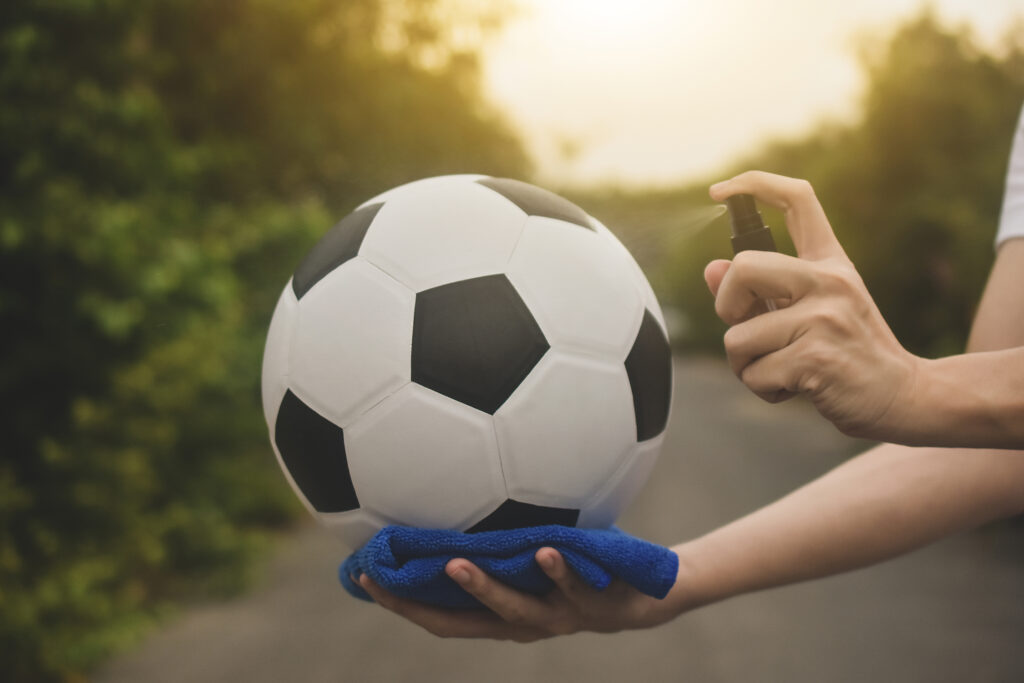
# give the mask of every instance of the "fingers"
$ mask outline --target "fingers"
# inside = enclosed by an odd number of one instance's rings
[[[785,212],[786,225],[791,235],[798,254],[806,259],[818,259],[845,254],[830,225],[823,209],[817,199],[811,186],[807,181],[758,171],[748,171],[728,180],[712,185],[709,194],[717,202],[736,194],[752,194],[763,203],[781,209]]]
[[[755,317],[731,327],[725,332],[724,341],[728,361],[734,374],[761,399],[771,403],[779,403],[794,397],[797,393],[790,387],[794,383],[790,375],[780,376],[779,351],[791,347],[806,331],[802,312],[787,307]],[[751,366],[768,356],[772,357],[752,371]],[[766,368],[772,371],[766,375]]]
[[[537,551],[535,558],[542,569],[556,584],[556,589],[545,598],[540,598],[517,591],[495,580],[466,559],[453,559],[446,565],[446,574],[492,611],[461,611],[442,609],[398,597],[382,588],[365,575],[359,578],[359,584],[377,603],[435,634],[444,637],[508,639],[527,642],[557,634],[576,632],[580,627],[578,616],[598,592],[588,587],[568,566],[559,552],[546,546]]]
[[[494,579],[465,559],[453,559],[446,565],[446,573],[463,588],[505,621],[515,625],[543,625],[550,615],[548,607],[543,600],[517,591]]]
[[[574,571],[569,568],[561,554],[553,548],[546,547],[538,550],[535,556],[536,560],[547,576],[553,580],[557,587],[566,598],[579,605],[584,599],[594,596],[595,590],[582,581]]]
[[[792,346],[788,346],[773,353],[754,360],[741,371],[740,377],[744,384],[764,400],[774,403],[791,397],[801,392],[800,380],[803,374],[798,351]]]
[[[704,271],[704,278],[713,297],[717,296],[718,291],[722,280],[729,269],[731,262],[723,259],[718,259],[710,262],[706,267]]]
[[[747,251],[736,255],[731,265],[725,273],[719,285],[715,301],[716,312],[723,321],[730,325],[734,325],[747,319],[758,300],[771,299],[799,300],[816,286],[816,278],[812,264],[790,256],[773,252]]]
[[[806,331],[805,315],[802,311],[789,307],[764,314],[734,325],[727,330],[723,339],[728,360],[733,371],[737,376],[742,378],[744,371],[753,361],[790,345],[799,339]]]
[[[453,610],[437,608],[426,604],[398,597],[382,588],[364,574],[359,580],[359,585],[381,606],[401,616],[434,634],[443,637],[474,638],[486,638],[527,642],[543,636],[534,630],[502,621],[492,613],[476,610]]]

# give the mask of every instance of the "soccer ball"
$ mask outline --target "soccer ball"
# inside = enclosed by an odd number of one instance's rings
[[[331,527],[353,548],[361,545],[380,528],[391,523],[474,532],[547,524],[607,528],[642,486],[655,463],[670,410],[672,364],[664,320],[653,291],[630,254],[604,225],[561,196],[516,180],[475,175],[433,177],[397,187],[367,201],[333,227],[303,259],[280,295],[268,332],[262,371],[262,399],[272,444],[285,475],[310,512]]]

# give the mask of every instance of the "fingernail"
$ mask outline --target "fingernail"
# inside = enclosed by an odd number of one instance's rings
[[[458,568],[450,573],[451,578],[459,584],[461,585],[465,585],[469,582],[470,578],[468,571],[462,568]]]
[[[544,555],[538,558],[538,563],[545,569],[549,570],[554,568],[554,558],[548,555]]]

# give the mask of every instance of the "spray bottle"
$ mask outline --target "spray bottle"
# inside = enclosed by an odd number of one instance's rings
[[[731,242],[735,255],[744,250],[777,251],[770,231],[758,210],[753,196],[748,194],[738,194],[726,198],[726,204],[730,214],[732,233]],[[755,315],[776,310],[775,304],[772,300],[766,299],[754,305],[750,314]]]

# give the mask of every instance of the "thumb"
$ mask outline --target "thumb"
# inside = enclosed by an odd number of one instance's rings
[[[708,287],[713,297],[716,297],[721,283],[729,269],[731,265],[731,261],[722,259],[718,259],[709,263],[704,270],[704,277]]]

